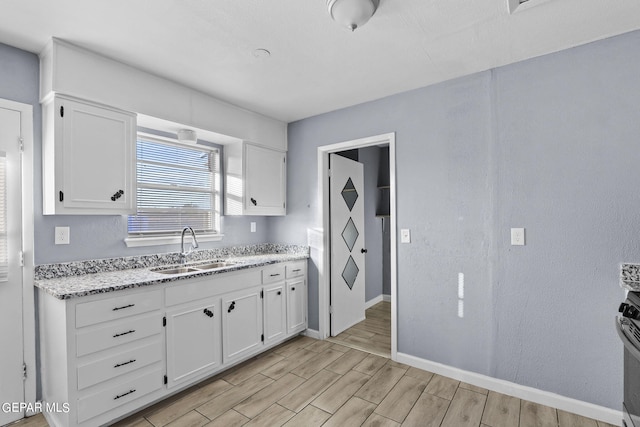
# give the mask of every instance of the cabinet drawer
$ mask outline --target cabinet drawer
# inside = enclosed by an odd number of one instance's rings
[[[285,268],[286,272],[286,279],[298,277],[305,275],[306,271],[306,261],[298,261],[293,263],[287,264]]]
[[[161,359],[162,349],[160,337],[155,342],[142,346],[135,347],[134,344],[127,346],[127,349],[92,362],[78,366],[78,389],[80,390],[98,383],[130,372],[158,361]]]
[[[162,326],[162,319],[159,312],[150,314],[132,317],[115,322],[111,322],[103,326],[96,328],[88,328],[77,333],[76,345],[78,357],[119,345],[124,344],[146,337],[161,333]]]
[[[276,282],[284,280],[285,276],[285,269],[284,264],[276,264],[272,265],[266,266],[262,268],[262,283],[264,284]]]
[[[78,421],[79,423],[106,412],[119,406],[130,402],[145,395],[161,388],[163,375],[159,368],[146,374],[138,376],[94,394],[78,399]]]
[[[120,319],[125,317],[160,309],[162,302],[162,290],[155,290],[157,291],[145,292],[100,300],[79,304],[76,307],[76,327],[78,328],[112,320]]]

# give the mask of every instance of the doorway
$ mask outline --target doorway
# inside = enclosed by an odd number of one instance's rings
[[[320,207],[323,226],[323,236],[322,247],[331,249],[329,197],[329,154],[347,150],[378,146],[381,147],[388,146],[388,157],[389,183],[388,187],[389,203],[389,213],[383,223],[390,231],[390,242],[389,246],[390,260],[390,300],[391,346],[391,358],[395,361],[397,354],[397,323],[396,312],[397,283],[396,270],[397,266],[396,253],[396,221],[395,214],[396,210],[395,147],[395,133],[390,133],[318,147],[318,173],[319,193],[321,200]],[[331,256],[331,250],[322,251],[319,269],[319,334],[322,339],[328,338],[330,334],[330,320]]]
[[[28,415],[32,415],[36,396],[35,335],[33,272],[33,121],[32,106],[0,99],[0,332],[4,341],[11,344],[0,347],[0,401],[3,405],[0,415],[0,426]],[[26,412],[24,403],[30,404],[31,412]]]

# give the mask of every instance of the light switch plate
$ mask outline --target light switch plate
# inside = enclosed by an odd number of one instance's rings
[[[411,238],[410,229],[401,229],[401,243],[411,243]]]
[[[517,246],[521,246],[525,245],[525,229],[523,228],[511,228],[511,245]]]
[[[70,227],[66,226],[68,227],[55,227],[55,243],[56,245],[65,244],[70,244]]]

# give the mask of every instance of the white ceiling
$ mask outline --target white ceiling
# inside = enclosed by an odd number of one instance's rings
[[[3,0],[0,4],[0,42],[37,53],[54,36],[196,89],[242,107],[288,122],[533,57],[557,51],[640,28],[640,0],[529,0],[528,8],[509,15],[508,0],[381,0],[378,11],[367,24],[353,33],[340,27],[329,18],[324,0]],[[272,52],[269,58],[255,58],[252,52],[260,47]]]

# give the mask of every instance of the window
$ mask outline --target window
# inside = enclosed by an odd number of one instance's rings
[[[146,237],[176,235],[180,233],[184,227],[192,227],[196,232],[212,235],[220,235],[220,153],[218,149],[201,145],[183,145],[174,140],[139,133],[137,143],[137,213],[128,218],[128,230],[130,237]]]

